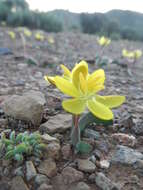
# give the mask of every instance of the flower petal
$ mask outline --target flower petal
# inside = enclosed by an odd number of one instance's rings
[[[57,76],[53,78],[55,79],[54,80],[56,84],[56,86],[59,90],[65,94],[73,97],[77,97],[80,96],[80,93],[71,82],[67,80],[62,77],[58,76]]]
[[[92,100],[88,100],[87,105],[89,110],[97,117],[104,120],[109,120],[113,119],[113,114],[111,110],[107,107],[102,104],[94,99],[90,99]]]
[[[44,79],[50,83],[55,85],[55,77],[45,76],[44,75]]]
[[[75,64],[77,65],[73,68],[72,73],[72,81],[74,85],[75,85],[78,90],[79,87],[79,73],[82,73],[85,79],[87,78],[88,72],[88,65],[85,61],[81,61],[79,64]]]
[[[67,67],[62,64],[60,65],[63,71],[63,75],[67,77],[70,77],[71,76],[71,72],[70,71]]]
[[[97,84],[104,84],[105,78],[105,73],[103,69],[99,69],[93,72],[93,73],[88,76],[88,84],[95,82],[93,83]]]
[[[110,108],[114,108],[120,106],[125,100],[125,96],[102,96],[96,95],[96,101],[100,102],[101,103]]]
[[[83,93],[86,93],[87,91],[87,82],[84,77],[82,73],[80,73],[79,76],[80,84],[80,88]]]
[[[74,114],[82,114],[80,113],[84,112],[85,108],[86,108],[86,104],[85,100],[79,99],[71,99],[67,100],[64,100],[62,103],[63,108],[67,111]]]

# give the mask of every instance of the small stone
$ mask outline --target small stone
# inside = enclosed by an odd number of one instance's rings
[[[59,140],[58,139],[47,134],[45,134],[41,135],[41,136],[43,143],[48,143],[46,144],[53,142],[57,142],[58,144]]]
[[[75,190],[90,190],[90,187],[84,182],[79,182],[77,185]]]
[[[71,122],[72,120],[71,115],[67,114],[59,114],[57,115],[52,117],[46,122],[41,125],[39,129],[41,132],[50,133],[52,134],[58,132],[65,132],[66,130],[71,128]]]
[[[101,160],[100,163],[100,167],[103,169],[108,169],[110,165],[110,162],[107,160]]]
[[[63,169],[62,174],[63,180],[65,184],[69,184],[83,180],[84,176],[83,173],[71,167],[67,167]]]
[[[43,163],[42,161],[38,168],[39,173],[43,174],[49,177],[51,177],[55,176],[57,172],[56,163],[51,159],[46,159],[48,160],[44,160]]]
[[[29,181],[36,176],[37,173],[32,161],[27,161],[26,164],[26,177],[27,181]]]
[[[71,146],[68,144],[63,146],[61,152],[62,150],[62,154],[64,159],[68,159],[71,155],[72,151],[71,150]]]
[[[24,177],[23,167],[19,167],[14,170],[14,175]]]
[[[91,173],[95,171],[96,167],[94,163],[87,159],[78,159],[77,164],[78,162],[78,169],[85,172]]]
[[[37,189],[40,190],[53,190],[53,187],[51,185],[43,184]]]
[[[114,133],[111,137],[118,145],[119,143],[123,145],[128,146],[134,147],[135,146],[137,142],[136,138],[132,135],[130,135],[122,133]]]
[[[49,144],[46,146],[46,154],[48,158],[50,157],[54,159],[59,159],[60,155],[60,150],[61,148],[59,143],[54,142]]]
[[[12,179],[11,190],[29,190],[29,189],[25,183],[22,177],[21,176],[17,176]]]
[[[41,92],[35,91],[32,91],[25,93],[21,96],[18,95],[14,95],[7,99],[3,102],[2,107],[6,115],[10,116],[16,119],[23,120],[29,122],[29,121],[36,125],[36,126],[40,124],[42,117],[42,116],[44,109],[45,100],[44,96]]]
[[[96,185],[100,188],[102,189],[100,190],[120,190],[120,188],[117,184],[113,182],[102,173],[100,172],[101,173],[97,173],[95,180],[96,181]]]
[[[139,152],[134,149],[126,147],[127,146],[118,145],[116,148],[116,149],[112,156],[111,161],[113,163],[117,163],[115,164],[119,163],[123,164],[132,165],[139,160],[142,160],[143,158],[143,154]]]
[[[89,177],[88,179],[90,183],[95,183],[95,174],[93,172]]]
[[[35,182],[37,186],[38,186],[44,183],[45,184],[49,184],[49,180],[48,177],[42,174],[37,174],[35,178]]]
[[[85,137],[97,140],[100,139],[101,136],[100,133],[94,130],[90,129],[85,129],[84,134],[83,133],[84,137]]]
[[[96,163],[96,159],[94,155],[93,155],[90,157],[90,161],[94,163],[95,164]]]

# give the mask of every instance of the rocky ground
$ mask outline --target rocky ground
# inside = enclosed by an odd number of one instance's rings
[[[43,33],[45,37],[45,41],[38,41],[34,39],[34,30],[32,38],[25,37],[24,44],[17,29],[0,28],[0,48],[8,48],[9,52],[0,54],[0,132],[4,132],[8,135],[13,129],[17,132],[30,131],[28,132],[39,131],[43,140],[46,144],[46,150],[41,159],[32,156],[26,158],[22,164],[18,164],[17,162],[0,159],[0,190],[98,190],[143,190],[143,121],[142,117],[143,111],[143,107],[142,103],[143,97],[143,80],[142,76],[143,66],[143,57],[138,61],[134,67],[128,62],[121,58],[121,51],[124,47],[128,49],[139,49],[143,50],[143,46],[140,42],[117,41],[113,41],[109,47],[105,48],[103,56],[108,58],[109,62],[104,68],[107,76],[105,94],[118,94],[126,96],[126,102],[118,109],[114,110],[115,118],[113,126],[106,127],[96,125],[86,129],[82,137],[92,145],[93,149],[90,155],[73,155],[70,146],[71,115],[65,112],[61,106],[61,101],[64,96],[56,89],[48,85],[42,77],[46,74],[57,74],[61,73],[59,65],[64,64],[70,68],[79,60],[84,59],[88,61],[90,70],[92,71],[100,67],[95,61],[97,54],[100,55],[102,49],[97,45],[96,37],[77,33],[63,33],[53,34]],[[16,32],[16,39],[12,40],[7,33],[8,29]],[[127,64],[132,73],[130,76],[126,66]],[[48,39],[52,37],[55,43],[50,43]],[[117,59],[119,64],[111,63]]]

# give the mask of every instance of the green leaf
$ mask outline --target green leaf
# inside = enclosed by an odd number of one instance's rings
[[[17,154],[18,153],[22,154],[20,153],[26,153],[28,148],[24,143],[20,143],[22,144],[17,145],[15,150],[13,151]]]
[[[83,141],[79,141],[81,142],[77,143],[76,147],[76,151],[79,153],[86,154],[91,152],[92,148],[93,147],[89,144]]]
[[[23,156],[20,154],[16,154],[14,157],[15,160],[19,162],[23,161]]]
[[[12,159],[14,155],[14,150],[11,150],[7,152],[5,156],[5,159]]]
[[[113,124],[113,120],[104,120],[100,119],[95,116],[90,112],[89,112],[85,114],[82,114],[84,115],[80,118],[79,123],[80,132],[84,132],[83,131],[88,125],[93,123],[100,124],[104,126],[112,125]]]
[[[3,143],[7,146],[11,144],[13,144],[15,143],[11,140],[7,139],[3,139]]]
[[[45,149],[46,145],[42,143],[37,145],[33,148],[41,150]]]
[[[14,145],[8,145],[6,149],[7,151],[14,150]]]
[[[23,133],[19,133],[17,136],[15,141],[17,142],[15,143],[20,143],[22,141]]]
[[[10,135],[10,140],[14,142],[15,142],[15,131],[12,131]]]

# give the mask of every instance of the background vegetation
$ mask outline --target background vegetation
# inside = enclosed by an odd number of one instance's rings
[[[121,38],[125,39],[134,40],[138,40],[143,41],[143,14],[131,11],[113,10],[106,13],[105,14],[99,13],[90,14],[86,13],[78,14],[63,10],[58,10],[47,12],[31,11],[26,1],[24,0],[0,0],[0,21],[6,21],[7,25],[14,26],[26,26],[30,28],[41,29],[50,32],[71,31],[71,30],[78,31],[91,34],[105,35],[115,40],[117,40]]]

